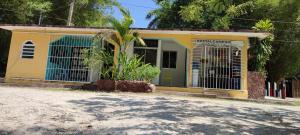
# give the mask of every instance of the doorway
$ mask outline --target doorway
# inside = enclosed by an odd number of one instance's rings
[[[161,52],[161,64],[160,85],[162,86],[181,87],[185,87],[186,85],[186,59],[187,49],[173,40],[164,40],[162,41]]]
[[[210,45],[208,46],[196,46],[193,51],[193,68],[192,72],[193,76],[192,85],[194,87],[198,87],[214,89],[235,89],[237,90],[241,88],[241,51],[239,48],[231,46],[216,46]]]

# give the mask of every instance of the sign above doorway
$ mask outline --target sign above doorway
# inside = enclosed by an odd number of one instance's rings
[[[243,44],[243,41],[238,41],[222,40],[211,40],[201,39],[197,39],[193,41],[193,44],[196,45],[211,46],[232,46],[240,48],[242,48]]]

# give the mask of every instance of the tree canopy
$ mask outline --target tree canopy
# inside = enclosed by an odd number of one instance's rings
[[[38,24],[40,16],[42,14],[42,24],[51,25],[65,25],[67,22],[68,12],[69,10],[70,0],[0,0],[0,23],[11,24]],[[103,21],[105,16],[111,12],[111,7],[119,4],[114,0],[76,0],[74,12],[73,24],[79,26],[102,26],[107,24],[107,22]]]

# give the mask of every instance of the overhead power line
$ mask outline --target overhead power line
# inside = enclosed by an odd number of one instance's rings
[[[300,43],[300,41],[293,41],[281,40],[274,40],[274,42],[279,42],[292,43]]]
[[[120,3],[125,5],[129,5],[142,8],[152,9],[153,10],[157,8],[145,6],[141,5],[131,4],[133,3],[120,2]]]
[[[276,23],[282,23],[291,24],[295,24],[300,25],[300,22],[296,22],[282,21],[274,20],[273,22],[271,19],[271,22]],[[255,21],[261,21],[257,19],[241,18],[231,18],[233,19],[242,20]]]

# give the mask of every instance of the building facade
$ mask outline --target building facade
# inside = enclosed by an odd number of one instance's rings
[[[153,82],[161,88],[169,90],[177,89],[181,91],[192,91],[211,90],[225,91],[228,93],[237,93],[242,99],[247,93],[247,53],[249,46],[249,37],[265,38],[268,33],[240,32],[218,32],[196,31],[162,30],[136,29],[145,41],[147,46],[138,46],[133,43],[127,50],[127,54],[131,56],[135,54],[143,57],[143,61],[161,69],[161,73]],[[97,76],[93,70],[87,68],[82,64],[83,60],[80,56],[81,50],[92,46],[93,36],[97,33],[108,29],[78,28],[48,27],[18,26],[0,26],[3,29],[12,31],[12,35],[6,74],[6,81],[12,81],[20,79],[42,81],[75,82],[91,82],[97,80]],[[117,57],[120,48],[116,46],[108,46]]]

